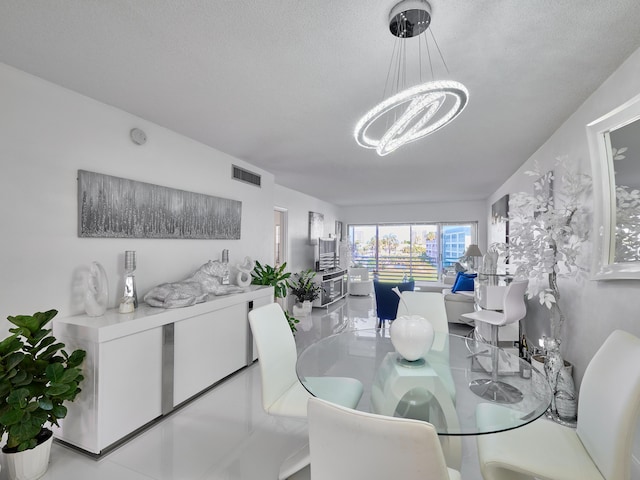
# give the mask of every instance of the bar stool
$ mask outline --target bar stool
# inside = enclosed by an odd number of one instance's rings
[[[488,400],[500,403],[516,403],[523,399],[522,392],[514,386],[498,380],[499,351],[498,346],[498,330],[500,326],[517,322],[526,316],[526,306],[524,297],[528,284],[528,280],[512,281],[505,291],[503,299],[503,311],[483,310],[461,315],[462,317],[479,322],[484,322],[491,325],[491,338],[490,342],[493,347],[491,351],[492,370],[490,379],[480,379],[472,381],[469,386],[472,391],[479,396]]]

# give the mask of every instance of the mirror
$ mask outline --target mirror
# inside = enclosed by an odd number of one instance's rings
[[[594,248],[594,259],[592,269],[592,277],[597,280],[618,279],[640,279],[640,94],[628,102],[587,126],[594,182]]]

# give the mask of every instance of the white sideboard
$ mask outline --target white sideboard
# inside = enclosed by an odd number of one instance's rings
[[[273,287],[250,286],[242,293],[213,297],[209,301],[188,307],[172,309],[153,308],[143,303],[134,313],[120,314],[117,309],[110,310],[100,317],[91,317],[84,315],[55,319],[53,323],[54,335],[65,344],[67,352],[79,348],[86,350],[87,354],[83,369],[85,379],[81,385],[82,391],[74,402],[66,404],[69,413],[55,432],[56,438],[95,455],[100,455],[145,426],[169,413],[177,406],[187,401],[231,374],[253,362],[257,357],[247,318],[248,310],[273,302]]]

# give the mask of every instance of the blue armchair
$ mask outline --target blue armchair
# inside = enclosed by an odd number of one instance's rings
[[[395,320],[400,298],[392,289],[397,286],[400,291],[414,291],[415,282],[412,280],[407,282],[395,283],[384,283],[374,279],[374,288],[378,321],[378,327],[383,326],[385,320]]]

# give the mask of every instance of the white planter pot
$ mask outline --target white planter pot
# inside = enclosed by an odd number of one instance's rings
[[[298,303],[294,305],[293,306],[292,311],[292,315],[296,318],[303,317],[307,316],[307,313],[304,308],[302,304]]]
[[[311,313],[312,311],[312,301],[306,300],[302,303],[303,307],[303,310],[307,313]]]
[[[48,467],[53,436],[52,434],[49,439],[32,449],[14,453],[4,453],[7,471],[9,480],[34,480],[38,479],[44,475]]]

